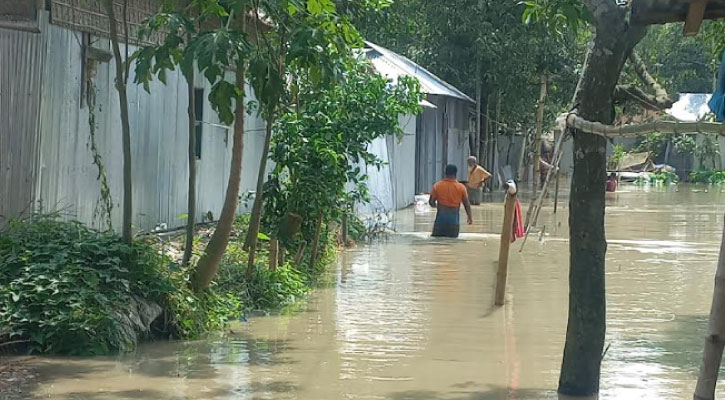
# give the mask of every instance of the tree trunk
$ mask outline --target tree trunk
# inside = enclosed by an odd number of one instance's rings
[[[273,121],[274,116],[269,116],[266,122],[265,139],[261,156],[255,195],[255,199],[253,205],[248,232],[245,242],[245,249],[249,252],[248,263],[248,277],[253,271],[257,244],[261,221],[263,204],[263,187],[272,133]]]
[[[489,163],[488,151],[489,147],[489,100],[488,95],[485,102],[485,112],[482,119],[483,129],[483,138],[482,142],[483,144],[480,148],[480,152],[479,157],[481,165],[485,166],[486,168],[490,168]]]
[[[482,85],[480,73],[480,58],[477,58],[476,97],[476,122],[475,143],[474,141],[475,148],[471,149],[473,154],[478,158],[480,155],[481,127],[481,119],[482,97]],[[483,160],[478,159],[479,163]]]
[[[341,233],[343,245],[345,247],[349,246],[348,245],[348,216],[347,209],[343,214],[342,216]]]
[[[119,95],[120,114],[121,118],[122,134],[123,172],[123,208],[122,237],[124,242],[128,244],[132,243],[132,167],[131,148],[130,129],[125,68],[120,51],[117,24],[115,13],[112,0],[104,0],[104,5],[109,18],[110,34],[116,69],[115,87]]]
[[[558,391],[562,398],[585,399],[598,397],[601,360],[606,328],[605,277],[605,263],[606,243],[604,225],[606,171],[606,139],[596,135],[574,132],[574,171],[572,179],[570,202],[570,243],[569,308],[566,340]],[[598,18],[593,50],[587,60],[578,87],[576,101],[579,105],[579,115],[589,120],[610,123],[614,120],[613,96],[624,62],[634,46],[644,36],[644,29],[627,25],[625,16],[626,10],[619,8],[612,2],[594,10],[594,17]]]
[[[313,241],[311,250],[310,265],[310,270],[314,270],[316,267],[318,256],[322,224],[323,220],[323,216],[319,215],[317,222],[315,234]]]
[[[198,291],[207,288],[213,279],[216,273],[227,246],[236,214],[238,202],[238,197],[242,173],[242,166],[245,107],[243,99],[237,99],[236,104],[234,126],[232,156],[229,178],[224,202],[220,218],[215,231],[198,263],[192,282],[194,289]],[[244,80],[245,72],[244,68],[239,68],[236,73],[236,85],[240,90],[244,91]]]
[[[694,395],[694,400],[713,400],[715,397],[715,390],[719,371],[725,346],[725,229],[724,227],[720,253],[715,278],[715,284],[708,326],[708,334],[706,338],[703,353],[703,359]]]
[[[189,100],[188,105],[188,169],[189,173],[188,190],[187,217],[186,234],[185,247],[182,262],[182,266],[187,266],[191,258],[193,251],[193,245],[195,233],[196,211],[196,156],[195,152],[196,146],[196,125],[194,79],[194,73],[192,69],[187,77],[188,91]]]
[[[523,133],[522,137],[521,152],[519,155],[518,165],[516,173],[516,181],[521,182],[524,177],[525,160],[527,155],[529,136],[529,132],[521,132]]]
[[[492,170],[490,171],[492,175],[491,179],[493,188],[499,187],[501,183],[499,177],[498,173],[500,165],[500,152],[498,146],[498,141],[499,131],[501,123],[502,91],[499,90],[497,98],[496,113],[495,119],[492,130],[493,134],[493,149],[494,153]]]
[[[295,258],[294,268],[299,268],[301,265],[307,245],[307,241],[302,241],[299,245]]]
[[[276,239],[272,239],[270,240],[269,263],[269,269],[274,272],[277,268],[279,260],[279,241]]]
[[[537,106],[536,131],[534,141],[534,153],[533,166],[534,170],[533,183],[533,193],[535,196],[540,184],[540,175],[541,143],[543,132],[543,123],[545,107],[545,103],[547,94],[547,77],[546,73],[543,73],[540,78],[540,93]]]

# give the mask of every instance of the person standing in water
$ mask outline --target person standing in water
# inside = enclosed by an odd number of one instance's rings
[[[480,205],[482,198],[483,185],[487,179],[491,178],[491,174],[478,164],[475,156],[470,156],[468,159],[468,180],[466,184],[468,191],[470,203],[473,205]]]
[[[612,172],[609,176],[606,182],[606,192],[616,192],[618,184],[617,179],[616,173]]]
[[[467,223],[472,224],[472,215],[466,187],[456,180],[457,170],[457,166],[448,164],[445,169],[445,178],[434,185],[431,192],[429,202],[430,205],[437,208],[437,213],[432,235],[434,237],[448,237],[457,238],[460,230],[459,213],[460,205],[463,204],[467,215]]]

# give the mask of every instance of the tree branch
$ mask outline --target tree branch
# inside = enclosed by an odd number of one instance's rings
[[[646,85],[654,91],[658,103],[665,104],[670,103],[665,108],[670,108],[673,102],[669,96],[665,88],[656,81],[648,71],[646,65],[642,59],[641,59],[636,51],[633,50],[629,58],[630,65],[633,67],[641,82]]]
[[[634,101],[646,109],[656,111],[661,111],[670,108],[674,102],[667,97],[663,99],[651,94],[647,93],[641,89],[633,85],[618,85],[615,90],[615,101],[621,102],[624,101]]]
[[[613,125],[607,125],[597,122],[588,121],[574,113],[568,113],[565,118],[567,127],[578,130],[581,133],[593,134],[609,138],[627,138],[643,136],[652,133],[662,133],[680,135],[699,133],[725,136],[725,123],[665,121],[661,120],[640,124],[621,125],[617,126]]]

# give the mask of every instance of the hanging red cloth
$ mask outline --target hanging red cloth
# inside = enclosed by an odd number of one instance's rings
[[[513,226],[511,238],[511,244],[518,238],[524,237],[525,233],[522,215],[521,207],[518,196],[515,201],[513,222]]]

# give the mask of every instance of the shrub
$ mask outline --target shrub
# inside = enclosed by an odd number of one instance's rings
[[[26,341],[30,352],[77,354],[102,354],[133,349],[138,340],[149,334],[147,327],[153,322],[155,332],[177,337],[194,337],[207,330],[218,328],[242,309],[238,301],[211,291],[196,295],[189,290],[185,271],[172,268],[172,260],[158,252],[149,244],[138,241],[129,246],[114,234],[91,229],[77,222],[62,222],[52,216],[40,216],[26,221],[16,220],[0,233],[0,341]]]
[[[697,170],[690,172],[690,180],[694,183],[719,184],[725,184],[725,171],[721,170],[710,170],[702,167]]]

